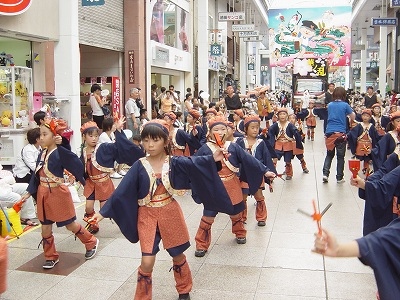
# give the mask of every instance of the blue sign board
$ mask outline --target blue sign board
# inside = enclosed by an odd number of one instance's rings
[[[222,45],[218,44],[214,44],[210,45],[210,52],[211,56],[221,56],[222,54]]]
[[[397,24],[397,18],[372,18],[371,22],[371,26],[396,26]]]
[[[105,4],[105,0],[82,0],[82,6],[100,6]]]
[[[400,7],[400,0],[391,0],[391,7]]]

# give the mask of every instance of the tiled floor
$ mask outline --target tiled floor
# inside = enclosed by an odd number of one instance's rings
[[[192,247],[186,252],[194,279],[194,286],[191,295],[193,300],[230,299],[316,300],[323,299],[375,299],[376,287],[372,271],[355,259],[337,259],[327,258],[311,253],[316,224],[295,211],[299,208],[312,212],[311,200],[316,199],[322,210],[330,201],[333,205],[323,218],[323,226],[334,232],[340,240],[346,241],[361,236],[363,201],[357,197],[357,190],[347,183],[337,184],[334,176],[336,166],[333,162],[330,182],[323,185],[321,176],[325,150],[320,124],[315,142],[306,142],[306,160],[311,173],[302,174],[299,161],[294,160],[294,176],[292,181],[275,180],[273,193],[265,192],[268,209],[267,227],[258,227],[254,217],[254,199],[249,199],[249,210],[247,244],[243,245],[236,244],[232,235],[229,216],[218,215],[212,231],[212,246],[204,258],[194,258],[194,238],[203,208],[189,199],[181,199],[180,203],[186,217],[191,237]],[[79,255],[84,255],[84,247],[64,228],[54,228],[57,248],[78,266],[67,275],[57,275],[47,274],[35,263],[36,272],[22,271],[23,265],[43,254],[37,247],[41,237],[39,228],[9,243],[9,257],[8,289],[0,299],[111,299],[115,300],[132,299],[136,284],[136,269],[140,262],[140,246],[131,244],[120,234],[117,226],[108,220],[103,220],[99,234],[100,244],[98,256],[79,265]],[[177,295],[174,285],[173,274],[169,272],[171,260],[166,251],[160,251],[153,274],[153,300],[176,299]],[[78,220],[83,214],[83,204],[77,204]],[[279,162],[279,171],[283,171],[283,163]],[[62,257],[56,268],[62,268]],[[351,174],[346,170],[347,180]]]

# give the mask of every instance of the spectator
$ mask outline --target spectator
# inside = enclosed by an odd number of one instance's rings
[[[102,108],[106,103],[101,95],[101,87],[97,84],[93,84],[91,88],[91,94],[89,100],[90,105],[92,109],[92,116],[93,120],[97,125],[100,128],[102,128],[102,123],[104,119],[104,114]]]
[[[141,131],[142,130],[144,126],[149,120],[147,113],[147,109],[141,109],[140,112],[140,118],[141,128],[140,133]]]
[[[130,96],[128,100],[125,105],[126,119],[128,129],[132,130],[132,135],[139,134],[140,122],[140,111],[136,103],[136,100],[139,96],[139,90],[136,88],[132,88],[130,91]]]
[[[160,115],[167,113],[172,111],[173,98],[174,99],[171,93],[172,92],[168,90],[165,94],[165,97],[161,99],[161,106]]]
[[[20,200],[22,195],[25,194],[28,187],[28,183],[16,183],[15,179],[10,171],[3,170],[3,168],[0,164],[0,206],[10,208],[16,203]],[[31,219],[36,218],[36,215],[34,203],[32,197],[28,197],[23,204],[20,213],[21,224],[31,226],[38,226],[38,223],[31,220]]]
[[[13,174],[17,183],[29,183],[31,178],[35,171],[37,159],[40,151],[40,147],[39,143],[40,137],[40,128],[34,128],[27,131],[27,136],[28,144],[21,149],[21,153],[17,155],[16,161],[15,165],[13,169]]]

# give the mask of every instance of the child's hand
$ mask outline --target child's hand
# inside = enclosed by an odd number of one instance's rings
[[[88,221],[88,223],[93,224],[97,224],[102,220],[105,218],[99,213],[95,213]]]
[[[276,176],[276,174],[274,172],[268,171],[264,174],[265,177],[270,178],[275,178]]]
[[[351,177],[350,182],[350,184],[356,187],[363,189],[365,189],[365,180],[361,178],[358,176],[355,178]]]
[[[62,137],[60,135],[56,135],[55,137],[55,141],[56,145],[61,145],[62,143]]]
[[[121,131],[123,128],[123,126],[125,122],[125,117],[123,116],[115,120],[115,124],[114,122],[116,130]]]
[[[337,255],[339,246],[335,237],[327,231],[324,229],[322,229],[322,235],[316,233],[315,236],[316,236],[315,240],[314,249],[311,251],[317,253],[327,256],[336,257]]]
[[[18,202],[24,203],[31,195],[29,192],[25,192],[27,193],[23,194]]]
[[[226,160],[229,156],[229,152],[222,148],[217,148],[215,152],[213,153],[213,157],[216,162],[219,161],[223,160],[225,158]]]

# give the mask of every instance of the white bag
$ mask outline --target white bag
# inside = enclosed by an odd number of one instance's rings
[[[74,203],[80,203],[81,201],[80,197],[79,197],[77,189],[77,185],[75,184],[71,185],[68,186],[68,187],[70,191],[72,199]]]

